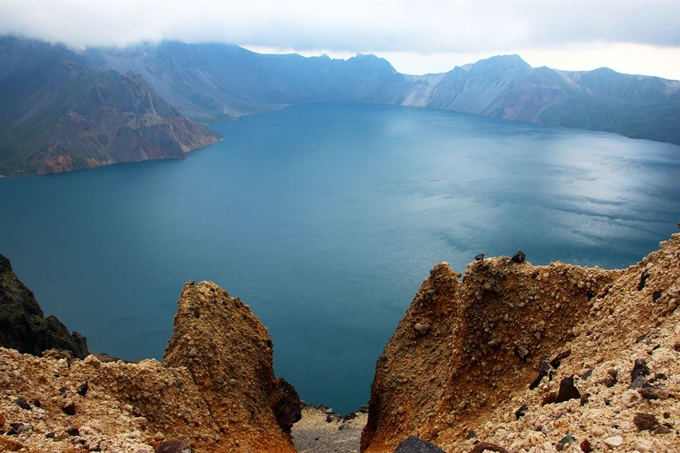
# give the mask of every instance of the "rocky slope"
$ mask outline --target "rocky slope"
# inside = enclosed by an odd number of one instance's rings
[[[377,363],[366,425],[361,435],[361,452],[417,452],[480,453],[484,451],[533,453],[610,451],[674,453],[680,444],[680,236],[676,234],[640,262],[622,271],[579,267],[557,262],[547,266],[532,266],[520,252],[513,257],[482,258],[469,265],[463,278],[445,263],[437,264],[424,282]],[[81,361],[53,348],[39,357],[0,347],[0,451],[58,452],[111,451],[158,452],[186,451],[191,446],[195,452],[295,452],[290,429],[301,416],[301,404],[293,386],[273,376],[271,337],[245,304],[210,282],[188,282],[182,291],[175,320],[175,328],[162,363],[150,359],[139,363],[103,362],[91,354]],[[292,430],[301,451],[355,451],[360,415],[354,422],[308,408],[306,420]],[[30,291],[3,276],[2,283],[12,299],[30,298]]]
[[[66,327],[53,315],[44,318],[43,312],[38,302],[31,291],[17,278],[12,269],[10,261],[0,253],[0,347],[13,348],[24,353],[41,356],[43,352],[52,349],[66,350],[72,357],[83,358],[89,354],[86,338],[77,332],[71,334]]]
[[[175,329],[162,363],[148,359],[139,363],[103,362],[91,354],[83,360],[73,359],[57,350],[50,350],[41,358],[20,353],[12,349],[0,348],[0,434],[0,451],[63,452],[106,451],[153,451],[174,452],[190,446],[195,452],[295,452],[290,433],[291,425],[300,418],[301,404],[294,387],[273,374],[271,337],[248,307],[214,284],[188,282],[182,292],[175,321]]]
[[[371,55],[359,55],[344,61],[323,57],[306,58],[296,55],[260,55],[232,45],[162,42],[157,45],[145,44],[124,49],[90,49],[83,57],[90,66],[100,70],[131,71],[139,74],[163,97],[186,115],[213,121],[224,119],[226,114],[235,116],[280,108],[285,105],[306,102],[362,102],[435,108],[549,125],[614,132],[636,138],[643,138],[680,144],[680,132],[676,126],[680,118],[680,82],[653,77],[621,74],[605,68],[592,71],[560,71],[545,67],[533,68],[516,55],[497,56],[441,74],[414,76],[400,74],[386,61]]]
[[[437,264],[424,282],[377,363],[371,394],[369,418],[362,435],[362,452],[393,452],[399,443],[413,434],[451,453],[488,450],[540,453],[558,451],[676,451],[680,441],[680,246],[680,234],[676,234],[659,249],[628,269],[611,271],[573,266],[558,262],[547,266],[534,266],[517,257],[514,261],[507,257],[478,260],[468,266],[461,284],[459,275],[445,263]]]
[[[99,70],[114,70],[121,73],[131,71],[139,74],[162,96],[185,114],[202,120],[213,121],[280,108],[287,105],[305,102],[357,102],[398,103],[409,88],[405,76],[397,72],[386,60],[370,55],[358,55],[347,60],[334,60],[326,56],[306,58],[296,54],[282,55],[261,55],[234,45],[211,43],[188,44],[174,41],[165,41],[156,45],[143,44],[122,49],[100,48],[90,49],[82,56],[88,65]]]
[[[228,293],[213,283],[203,282],[197,286],[190,282],[183,289],[175,319],[174,331],[163,358],[163,366],[170,368],[186,368],[200,390],[209,409],[212,421],[219,429],[221,435],[213,451],[294,451],[290,434],[293,423],[300,419],[301,403],[294,387],[281,378],[276,379],[273,370],[273,344],[267,330],[252,313],[249,306],[245,305],[237,298],[231,298]]]
[[[207,146],[219,140],[219,136],[189,120],[151,90],[140,76],[129,73],[122,75],[113,71],[96,72],[84,65],[75,53],[62,47],[11,38],[0,38],[0,133],[4,136],[0,146],[0,174],[12,175],[37,173],[41,174],[77,170],[115,163],[169,158],[182,159],[188,151]]]
[[[224,121],[232,118],[305,102],[354,102],[426,107],[557,126],[614,132],[632,137],[680,144],[680,81],[623,74],[604,68],[591,71],[560,71],[545,67],[532,68],[517,55],[496,56],[440,74],[417,76],[399,74],[387,61],[372,55],[358,55],[347,60],[335,60],[326,56],[307,58],[297,55],[261,55],[233,45],[214,43],[189,44],[172,41],[119,48],[93,48],[77,53],[61,46],[0,36],[0,133],[4,135],[0,148],[0,173],[45,172],[73,169],[120,161],[183,156],[181,152],[213,143],[217,138],[182,115],[204,123]],[[126,74],[117,90],[112,88],[121,74]]]

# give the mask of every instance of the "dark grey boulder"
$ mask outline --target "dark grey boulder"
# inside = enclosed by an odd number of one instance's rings
[[[397,448],[394,453],[446,453],[445,451],[434,445],[428,442],[426,442],[415,436],[410,436],[399,444]]]
[[[156,453],[194,453],[194,451],[187,440],[170,440],[164,442],[160,445],[156,451]]]
[[[633,369],[631,371],[631,382],[635,382],[636,379],[641,377],[643,378],[649,375],[650,371],[644,358],[639,358],[635,360]]]
[[[581,395],[577,388],[575,387],[574,382],[574,377],[570,376],[561,380],[559,390],[556,398],[555,403],[565,402],[571,399],[580,399]]]
[[[512,261],[519,264],[519,263],[523,263],[525,260],[526,256],[520,248],[519,250],[517,250],[511,259],[512,259]]]

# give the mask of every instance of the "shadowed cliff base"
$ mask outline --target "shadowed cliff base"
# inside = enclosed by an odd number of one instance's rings
[[[517,452],[604,451],[622,444],[627,450],[672,452],[680,443],[680,310],[680,234],[676,234],[639,263],[624,270],[585,268],[557,262],[545,267],[503,257],[478,260],[469,264],[463,279],[444,262],[435,266],[421,287],[377,363],[371,394],[369,418],[362,435],[361,449],[365,452],[393,452],[400,442],[412,435],[438,446],[450,453],[471,451],[484,443]]]

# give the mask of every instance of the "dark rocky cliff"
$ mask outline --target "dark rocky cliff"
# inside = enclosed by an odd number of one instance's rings
[[[17,278],[12,269],[10,261],[0,253],[0,347],[13,348],[21,352],[41,356],[43,352],[52,349],[67,350],[73,357],[82,358],[89,354],[86,338],[77,332],[71,334],[66,327],[53,315],[44,318],[43,311],[31,291]]]

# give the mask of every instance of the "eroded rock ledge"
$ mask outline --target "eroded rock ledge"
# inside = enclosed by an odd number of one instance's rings
[[[407,437],[416,436],[451,452],[481,451],[484,444],[501,448],[493,451],[551,452],[556,451],[606,451],[619,446],[626,451],[675,451],[680,443],[680,309],[680,234],[676,234],[638,264],[621,271],[579,267],[558,262],[547,266],[534,266],[527,262],[517,263],[506,257],[478,260],[469,265],[463,279],[444,262],[435,266],[421,287],[377,363],[367,425],[362,434],[361,450],[368,453],[391,452]]]

